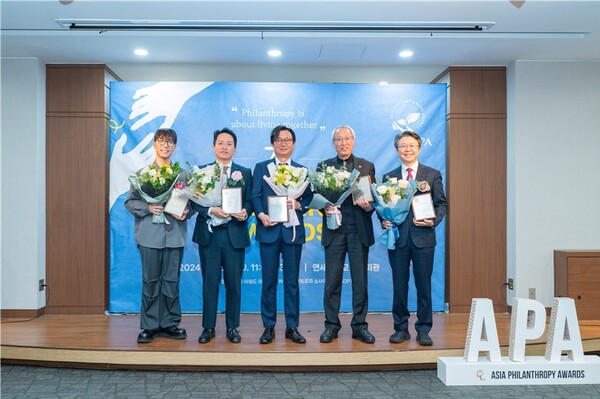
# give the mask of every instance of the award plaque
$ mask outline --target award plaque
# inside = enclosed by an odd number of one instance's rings
[[[164,212],[171,214],[180,218],[183,214],[187,206],[189,199],[180,191],[182,190],[174,189],[171,194],[171,195],[164,208]]]
[[[371,185],[372,183],[371,178],[368,174],[367,176],[362,176],[358,177],[357,181],[356,188],[352,193],[352,199],[355,206],[360,197],[364,197],[369,203],[374,201],[373,195],[371,189]]]
[[[268,214],[271,222],[288,222],[288,213],[287,202],[288,196],[268,196],[267,200],[268,210]]]
[[[242,211],[242,191],[241,187],[235,187],[233,188],[223,188],[221,192],[222,199],[222,203],[221,207],[224,212],[229,214],[234,213],[238,213]]]
[[[436,216],[432,200],[431,193],[429,192],[427,193],[413,196],[412,201],[412,206],[414,218],[419,221],[427,219],[435,219]]]

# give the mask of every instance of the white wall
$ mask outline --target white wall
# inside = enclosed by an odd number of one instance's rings
[[[528,288],[535,288],[538,300],[551,307],[554,290],[553,269],[553,249],[600,249],[600,147],[600,63],[566,62],[539,62],[517,61],[508,65],[508,120],[507,177],[508,181],[507,216],[507,276],[515,279],[515,296],[528,298]]]
[[[1,206],[1,296],[0,309],[39,309],[45,305],[45,294],[38,291],[38,280],[45,277],[45,66],[35,58],[8,59],[1,58],[1,156],[0,160]]]
[[[110,64],[109,66],[123,81],[159,81],[163,80],[180,81],[224,81],[289,82],[328,83],[378,83],[385,80],[389,83],[416,84],[426,84],[430,82],[447,68],[441,67],[328,67],[305,66],[287,67],[275,65],[249,65],[245,66],[223,65],[160,64],[146,65],[137,63],[135,64]]]

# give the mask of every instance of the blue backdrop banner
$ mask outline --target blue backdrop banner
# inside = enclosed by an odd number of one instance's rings
[[[178,133],[178,144],[173,159],[182,163],[205,164],[215,159],[212,147],[212,132],[223,127],[230,127],[239,137],[234,161],[252,169],[256,163],[274,156],[269,137],[271,129],[281,123],[295,130],[297,140],[292,159],[314,170],[320,161],[336,155],[331,138],[332,129],[340,125],[351,125],[356,133],[354,155],[373,161],[379,178],[401,164],[392,142],[396,133],[406,130],[414,130],[424,138],[419,162],[440,170],[444,179],[446,170],[446,85],[304,84],[290,83],[193,82],[111,82],[110,177],[110,312],[136,313],[140,311],[141,291],[141,267],[140,256],[135,243],[133,218],[123,206],[129,188],[128,175],[154,161],[152,138],[157,128],[170,127]],[[320,242],[322,229],[320,212],[310,210],[305,217],[306,243],[303,249],[300,274],[301,310],[307,312],[323,312],[324,252]],[[202,308],[202,282],[197,244],[190,242],[195,220],[195,215],[188,223],[188,241],[181,266],[180,298],[183,312],[200,313]],[[377,240],[369,252],[369,311],[390,311],[392,303],[391,273],[385,246]],[[258,243],[254,239],[257,219],[251,215],[249,229],[252,245],[247,249],[242,284],[242,312],[260,312],[261,268]],[[445,220],[436,228],[438,236],[432,282],[433,311],[444,311],[445,251]],[[342,293],[342,311],[351,311],[350,273],[345,270]],[[409,299],[410,310],[416,310],[416,299],[411,276]],[[283,310],[282,283],[278,286],[278,309]],[[376,239],[382,234],[379,221],[373,216]],[[224,309],[224,288],[219,291],[219,311]]]

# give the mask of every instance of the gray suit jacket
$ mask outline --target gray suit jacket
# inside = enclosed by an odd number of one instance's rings
[[[409,231],[413,242],[415,246],[420,248],[427,247],[434,247],[436,243],[435,227],[441,222],[445,215],[447,210],[447,201],[444,192],[441,173],[437,170],[420,163],[419,164],[415,181],[427,181],[431,189],[432,198],[436,215],[434,222],[434,227],[422,227],[414,225],[412,206],[404,222],[398,226],[400,236],[397,243],[397,247],[405,247]],[[384,175],[386,180],[389,177],[394,177],[402,179],[402,167],[400,166]],[[417,191],[414,195],[419,195],[424,194]]]
[[[151,214],[148,207],[149,203],[144,200],[136,189],[131,186],[124,205],[129,212],[135,217],[135,236],[137,244],[145,247],[158,249],[167,248],[175,248],[184,247],[187,239],[187,220],[179,221],[169,214],[165,213],[166,218],[170,224],[158,223],[153,223]],[[187,175],[183,172],[178,181],[186,181]],[[189,219],[194,213],[188,204],[189,212],[187,218]]]

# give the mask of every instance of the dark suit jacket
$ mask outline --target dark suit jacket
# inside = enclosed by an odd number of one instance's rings
[[[276,194],[273,190],[263,178],[263,176],[269,176],[269,172],[267,166],[275,163],[275,159],[271,159],[256,164],[253,175],[252,196],[252,206],[257,218],[256,241],[266,243],[274,243],[281,235],[285,243],[301,244],[305,243],[305,232],[303,220],[303,215],[311,201],[314,195],[310,187],[307,187],[304,193],[297,200],[301,205],[301,209],[296,211],[300,225],[296,226],[296,237],[293,241],[293,227],[286,228],[282,223],[266,228],[257,216],[261,213],[268,214],[267,198]],[[297,163],[292,160],[290,166],[299,167],[305,167]]]
[[[403,247],[406,245],[409,229],[412,240],[416,247],[422,248],[425,247],[434,247],[436,243],[435,227],[441,222],[445,215],[447,210],[447,201],[444,192],[441,174],[438,170],[419,163],[415,181],[427,181],[431,189],[432,199],[436,216],[434,223],[434,227],[422,227],[414,225],[412,206],[404,222],[398,226],[399,232],[398,246]],[[391,177],[402,179],[402,166],[400,166],[384,175],[386,178]],[[425,194],[418,191],[414,195]]]
[[[342,206],[351,206],[354,213],[358,236],[362,244],[367,247],[374,244],[374,239],[373,226],[371,217],[373,210],[368,212],[363,210],[360,206],[351,204],[352,200],[350,196],[342,205]],[[360,176],[371,176],[372,182],[375,182],[375,168],[373,163],[365,159],[354,156],[354,168],[360,171]],[[335,230],[330,230],[327,226],[325,213],[323,216],[322,229],[323,229],[321,242],[323,246],[328,246],[331,242]],[[325,160],[324,163],[327,166],[336,166],[336,157]],[[346,202],[346,201],[350,201],[350,205]]]
[[[192,202],[192,208],[198,212],[192,240],[200,246],[207,246],[209,242],[211,234],[208,230],[207,219],[209,219],[208,212],[209,208],[201,206]],[[227,224],[228,228],[228,232],[231,244],[235,248],[241,249],[250,246],[250,241],[248,232],[247,221],[239,221],[232,217]],[[238,171],[242,173],[244,184],[237,182],[233,187],[242,187],[242,204],[244,209],[246,209],[247,215],[250,216],[252,212],[251,202],[252,182],[252,177],[251,170],[233,162],[232,164],[231,173]],[[207,166],[203,164],[200,168]]]

